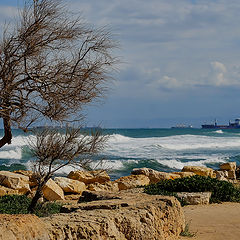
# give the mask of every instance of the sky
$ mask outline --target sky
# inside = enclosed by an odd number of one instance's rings
[[[115,81],[111,83],[109,92],[103,102],[88,107],[86,111],[88,126],[99,125],[103,127],[120,128],[170,127],[179,124],[191,124],[195,127],[199,127],[204,123],[211,123],[216,118],[219,123],[223,124],[240,116],[240,65],[240,0],[234,0],[91,0],[65,0],[65,4],[70,10],[80,14],[90,23],[96,26],[108,26],[121,46],[115,54],[120,57],[122,62],[114,74]],[[0,0],[0,24],[10,20],[16,15],[18,7],[21,6],[22,0]]]

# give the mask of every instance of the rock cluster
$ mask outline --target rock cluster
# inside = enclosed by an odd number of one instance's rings
[[[236,181],[236,173],[238,174],[235,162],[220,164],[220,169],[216,171],[210,168],[195,166],[185,166],[181,172],[174,172],[170,173],[157,171],[149,168],[141,168],[133,169],[131,175],[122,177],[114,181],[110,181],[110,178],[106,171],[101,170],[89,171],[73,171],[69,173],[67,177],[55,177],[55,179],[50,179],[43,188],[43,194],[45,199],[50,201],[67,199],[72,200],[77,200],[85,190],[96,191],[118,192],[119,191],[135,188],[138,186],[142,186],[158,182],[165,179],[173,179],[187,177],[195,175],[207,176],[227,181]],[[33,172],[20,170],[14,172],[0,171],[0,196],[8,194],[24,194],[29,193],[30,196],[33,196],[36,190],[37,182]]]
[[[222,180],[231,181],[235,180],[237,170],[236,163],[225,163],[220,166],[220,170],[216,171],[210,168],[193,166],[185,166],[181,172],[168,173],[162,172],[147,168],[133,169],[132,174],[112,181],[106,172],[101,170],[88,172],[80,171],[71,172],[67,177],[57,177],[48,181],[43,189],[44,198],[50,201],[67,199],[75,201],[62,207],[62,213],[45,218],[39,219],[35,216],[29,215],[17,215],[13,216],[5,215],[1,215],[0,220],[0,238],[5,240],[12,239],[56,240],[61,239],[90,239],[95,240],[108,239],[123,240],[128,239],[157,240],[176,240],[185,226],[183,213],[179,202],[173,197],[147,195],[141,192],[141,188],[136,187],[158,182],[164,179],[173,179],[186,177],[196,175],[215,177]],[[19,171],[13,172],[0,171],[0,196],[7,194],[24,194],[29,192],[34,193],[37,183],[33,173],[30,171]],[[211,193],[178,193],[178,197],[182,198],[190,204],[208,204]]]
[[[97,197],[94,201],[86,203],[78,203],[74,205],[66,205],[67,213],[56,214],[51,216],[40,219],[33,215],[0,215],[0,240],[18,240],[22,239],[29,240],[50,240],[69,239],[76,240],[80,239],[93,240],[102,240],[106,239],[125,240],[135,239],[148,240],[173,240],[178,239],[179,234],[184,230],[185,225],[185,221],[182,209],[179,202],[173,197],[155,196],[149,195],[142,193],[136,189],[136,191],[129,190],[121,191],[117,193],[112,193],[112,197]]]

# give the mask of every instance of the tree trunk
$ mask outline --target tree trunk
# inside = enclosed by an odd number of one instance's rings
[[[42,197],[43,193],[42,195],[42,189],[44,185],[42,184],[41,183],[38,187],[36,192],[31,202],[29,208],[28,206],[28,211],[31,213],[33,213],[36,207],[38,200]]]
[[[12,136],[11,128],[10,115],[9,116],[5,116],[3,117],[4,131],[4,136],[3,136],[1,140],[0,138],[0,148],[4,146],[6,144],[11,144]]]

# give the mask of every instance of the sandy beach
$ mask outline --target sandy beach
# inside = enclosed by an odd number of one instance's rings
[[[240,240],[240,203],[223,203],[221,204],[202,205],[192,206],[185,206],[184,211],[187,223],[191,222],[190,223],[190,232],[196,232],[196,236],[191,238],[185,237],[179,238],[182,240],[216,240]]]

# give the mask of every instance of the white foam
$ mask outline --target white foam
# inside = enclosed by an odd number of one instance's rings
[[[215,131],[215,133],[223,134],[223,131],[222,130],[219,130]]]
[[[193,161],[191,161],[191,160],[187,162],[186,161],[182,162],[178,159],[159,160],[157,161],[161,164],[173,169],[180,170],[185,166],[199,166],[206,167],[206,164],[213,163],[222,163],[226,162],[226,158],[225,157],[215,156],[204,156],[207,158],[203,160]],[[201,158],[200,156],[199,158]],[[197,160],[197,157],[196,158]]]
[[[21,159],[22,157],[22,155],[21,148],[17,147],[17,148],[9,150],[3,151],[5,150],[1,151],[0,152],[0,159]]]

